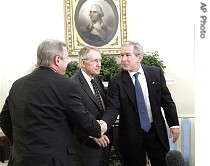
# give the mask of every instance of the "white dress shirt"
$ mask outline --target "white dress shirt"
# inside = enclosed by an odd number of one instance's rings
[[[136,72],[129,72],[129,73],[135,87],[135,79],[134,74],[138,72],[140,73],[138,77],[139,82],[140,82],[144,98],[148,114],[150,121],[151,122],[153,122],[153,119],[151,109],[149,98],[149,96],[147,84],[146,80],[142,67],[140,66],[139,70]]]

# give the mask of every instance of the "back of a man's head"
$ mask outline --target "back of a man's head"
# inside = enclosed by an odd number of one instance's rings
[[[55,56],[59,55],[59,56],[63,57],[63,47],[67,47],[67,45],[63,42],[59,40],[55,39],[47,39],[43,41],[39,44],[37,51],[37,62],[36,66],[38,67],[41,66],[45,66],[49,67],[50,66],[52,62],[55,57]]]
[[[169,151],[166,155],[166,162],[167,166],[185,166],[185,163],[182,153],[176,150],[173,150]]]

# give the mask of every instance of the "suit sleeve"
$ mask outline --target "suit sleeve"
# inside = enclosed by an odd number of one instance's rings
[[[120,106],[119,91],[117,87],[117,86],[112,79],[110,79],[108,85],[107,92],[106,90],[107,101],[107,105],[106,110],[101,119],[104,120],[107,124],[108,125],[108,129],[110,129],[115,122],[120,111]]]
[[[165,78],[163,73],[161,69],[160,75],[161,81],[161,107],[163,108],[167,123],[168,123],[169,127],[174,126],[179,126],[179,124],[177,112],[176,106],[173,100],[170,92],[166,84]]]
[[[4,105],[2,110],[0,114],[0,126],[2,130],[7,137],[10,143],[13,144],[12,130],[12,126],[10,114],[9,110],[8,103],[9,98],[7,96],[7,98]]]
[[[69,91],[69,93],[67,99],[67,115],[70,123],[82,132],[86,133],[88,135],[99,138],[101,135],[101,129],[99,124],[96,120],[95,117],[90,114],[89,111],[84,108],[80,95],[79,87],[77,83],[75,81],[71,80],[70,84],[71,84]]]

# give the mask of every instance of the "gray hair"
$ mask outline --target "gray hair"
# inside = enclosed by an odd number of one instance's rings
[[[104,13],[101,7],[102,6],[96,5],[98,4],[94,4],[90,7],[93,8],[91,7],[95,7],[97,11],[100,15],[102,18],[104,15]]]
[[[128,41],[124,42],[121,46],[121,48],[127,46],[133,45],[134,47],[133,53],[137,56],[141,54],[144,55],[143,45],[142,47],[138,42],[132,41]]]
[[[94,50],[100,52],[98,48],[94,46],[85,46],[79,51],[78,55],[79,59],[79,61],[85,59],[87,59],[87,54],[91,51],[89,50]]]
[[[47,39],[40,43],[37,50],[37,62],[36,66],[38,67],[41,66],[45,66],[49,67],[52,63],[54,59],[56,56],[60,56],[62,59],[64,55],[63,48],[68,46],[63,42],[58,40],[52,39]]]

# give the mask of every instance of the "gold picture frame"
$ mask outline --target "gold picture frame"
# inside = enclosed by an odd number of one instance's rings
[[[122,43],[127,40],[127,33],[126,10],[126,0],[65,0],[66,34],[66,40],[68,47],[69,55],[77,55],[81,48],[87,45],[91,45],[99,47],[102,54],[109,55],[114,55],[120,53],[120,48]],[[103,28],[105,28],[101,31],[93,28],[95,26],[91,22],[90,10],[93,6],[92,4],[97,5],[93,7],[99,7],[102,12]]]

